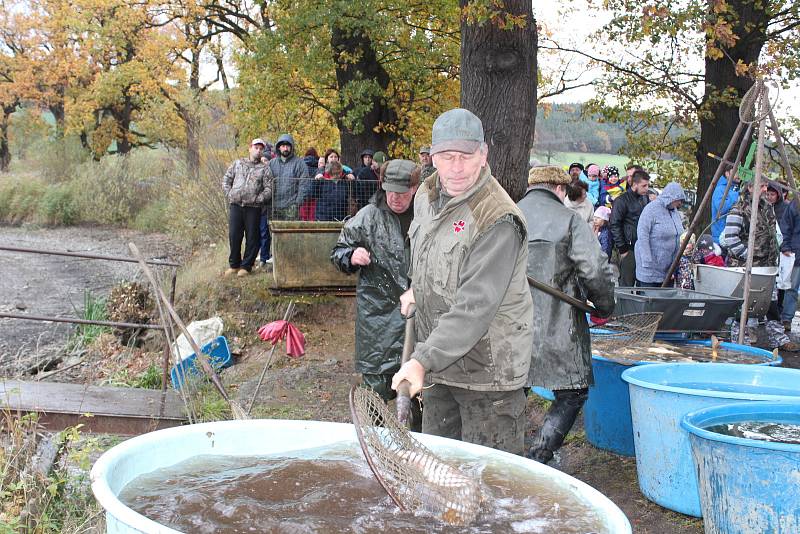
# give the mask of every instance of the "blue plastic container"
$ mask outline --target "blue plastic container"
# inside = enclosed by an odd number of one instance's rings
[[[730,404],[696,411],[686,415],[680,424],[688,433],[698,477],[705,531],[720,534],[760,534],[764,533],[785,534],[800,532],[800,445],[746,439],[709,432],[704,429],[718,424],[759,421],[800,425],[800,403],[785,403],[760,402]]]
[[[638,366],[625,371],[622,376],[629,386],[639,488],[647,498],[662,506],[681,513],[701,517],[701,509],[696,476],[687,433],[679,426],[684,414],[701,409],[739,401],[759,401],[800,402],[800,370],[765,366],[706,363],[676,363]]]
[[[209,356],[211,365],[216,369],[228,367],[232,364],[231,354],[225,336],[220,336],[200,348],[201,352]],[[194,353],[173,367],[170,374],[172,383],[175,389],[179,389],[182,385],[184,378],[202,373],[197,367],[195,363],[197,355]]]
[[[621,374],[632,366],[662,363],[649,361],[635,361],[628,363],[622,363],[593,354],[592,363],[594,383],[589,390],[589,396],[584,408],[584,424],[587,440],[596,447],[622,455],[633,457],[635,453],[628,384],[622,380]],[[721,348],[751,354],[762,358],[764,362],[752,365],[779,366],[783,359],[765,350],[744,345],[729,343],[721,343]],[[707,340],[701,341],[684,341],[675,345],[688,344],[710,346],[711,342]]]

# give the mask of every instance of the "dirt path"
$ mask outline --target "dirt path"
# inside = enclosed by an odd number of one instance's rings
[[[106,296],[112,287],[121,280],[138,278],[138,268],[135,264],[23,253],[0,251],[0,311],[14,313],[27,313],[46,316],[79,316],[84,300],[84,292],[88,290],[95,296]],[[134,241],[146,256],[152,258],[175,258],[175,250],[166,236],[111,228],[77,227],[48,229],[2,226],[0,230],[0,245],[38,249],[127,256],[127,242]],[[72,324],[50,323],[11,319],[0,319],[0,376],[12,376],[57,352],[64,344],[73,328]]]

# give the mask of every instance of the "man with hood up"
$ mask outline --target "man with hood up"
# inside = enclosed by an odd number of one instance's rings
[[[274,183],[272,201],[272,218],[279,220],[290,220],[297,219],[298,213],[298,206],[302,202],[305,192],[309,186],[310,178],[307,166],[303,160],[295,154],[295,143],[293,137],[288,133],[280,136],[276,143],[277,156],[269,162],[270,169],[274,177]]]
[[[677,209],[685,199],[685,194],[681,186],[675,182],[670,182],[655,201],[651,202],[644,207],[639,218],[637,226],[637,240],[634,246],[636,265],[636,285],[642,287],[660,287],[667,274],[670,266],[677,255],[680,248],[680,237],[684,231],[683,222]]]

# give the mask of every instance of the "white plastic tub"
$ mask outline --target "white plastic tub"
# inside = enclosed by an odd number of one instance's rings
[[[112,448],[98,459],[91,472],[92,489],[96,498],[106,511],[107,533],[174,533],[179,531],[158,524],[126,506],[116,497],[127,484],[140,475],[181,462],[197,455],[267,455],[299,450],[317,448],[344,442],[357,443],[354,427],[349,424],[312,421],[252,420],[218,422],[171,428],[136,437]],[[595,511],[604,521],[607,533],[622,534],[631,532],[630,524],[620,509],[606,497],[589,485],[545,465],[517,456],[488,448],[439,437],[417,434],[418,438],[434,451],[450,450],[481,458],[492,457],[522,470],[550,478],[554,485],[564,489]]]

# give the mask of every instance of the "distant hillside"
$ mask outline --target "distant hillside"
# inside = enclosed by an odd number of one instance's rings
[[[537,115],[536,124],[535,140],[533,150],[538,154],[543,154],[549,152],[579,152],[613,154],[617,154],[626,143],[624,126],[617,124],[602,123],[592,117],[582,117],[582,103],[572,104],[555,104],[546,110],[540,107]]]

